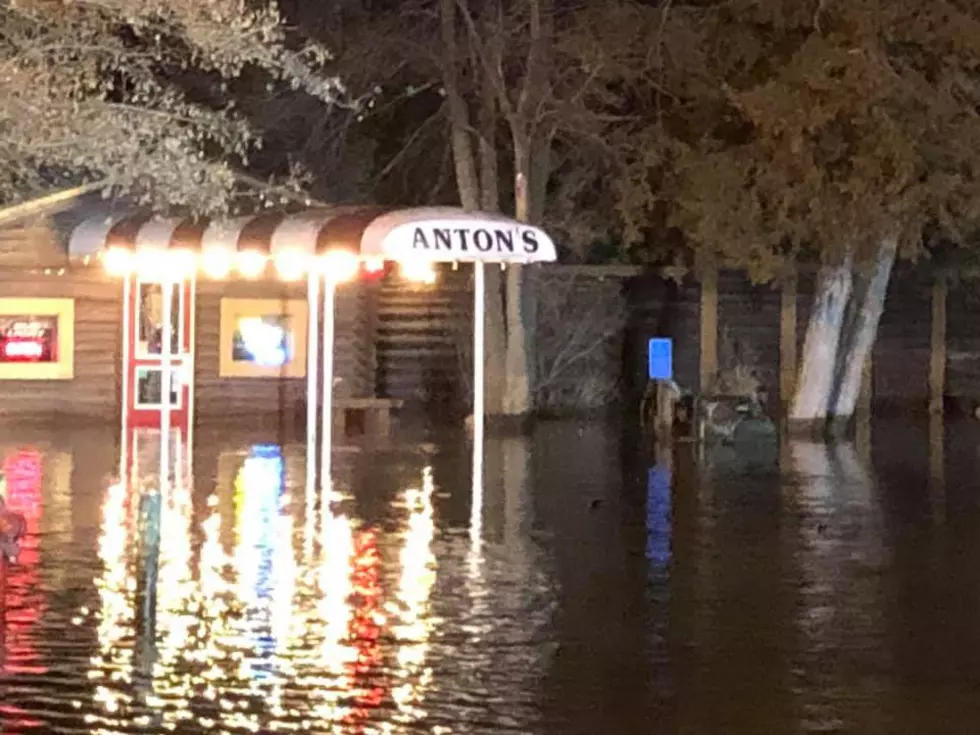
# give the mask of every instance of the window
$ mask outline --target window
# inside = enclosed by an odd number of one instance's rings
[[[1,315],[0,320],[0,363],[55,363],[59,361],[58,340],[58,315],[37,316],[27,315]]]
[[[222,298],[220,307],[219,364],[219,378],[303,378],[306,374],[307,305],[305,300],[293,299],[266,299]]]
[[[289,316],[283,315],[265,315],[263,316],[242,316],[238,318],[231,345],[232,360],[236,362],[245,362],[264,367],[282,367],[292,361],[292,335]]]
[[[138,355],[160,355],[162,351],[163,305],[163,285],[156,283],[139,283],[139,314]],[[172,289],[171,346],[172,354],[178,354],[180,350],[183,323],[182,298],[183,289],[178,285]]]
[[[136,377],[136,389],[135,404],[137,408],[152,408],[161,406],[162,369],[155,367],[138,367]],[[179,408],[181,404],[180,395],[180,380],[179,371],[174,370],[171,374],[171,382],[170,401],[172,407]]]
[[[75,325],[74,300],[69,298],[0,298],[0,380],[71,380],[74,376],[74,329]]]

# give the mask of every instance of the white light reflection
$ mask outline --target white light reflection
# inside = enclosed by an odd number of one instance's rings
[[[432,499],[434,488],[432,467],[423,469],[421,488],[410,488],[404,492],[404,502],[410,513],[403,547],[400,554],[401,570],[398,588],[398,601],[402,604],[401,623],[392,627],[398,642],[396,682],[392,692],[392,698],[398,710],[397,720],[402,723],[418,722],[427,714],[421,706],[432,677],[431,669],[425,666],[433,623],[429,610],[429,601],[436,578],[436,559],[431,547],[435,532]]]
[[[219,493],[214,491],[207,500],[208,512],[202,524],[203,540],[200,553],[199,610],[200,627],[196,641],[199,650],[196,657],[200,661],[201,673],[196,679],[196,692],[207,701],[216,705],[222,713],[220,724],[226,727],[243,716],[238,710],[244,704],[235,700],[234,693],[246,690],[248,685],[240,663],[244,658],[247,645],[242,639],[239,629],[240,607],[236,600],[236,587],[228,572],[235,567],[222,542],[222,520]]]
[[[319,686],[315,688],[316,699],[311,698],[312,714],[315,722],[332,723],[343,721],[349,715],[350,709],[340,704],[347,681],[345,668],[357,655],[347,643],[348,628],[352,617],[350,601],[353,593],[352,566],[354,554],[354,530],[351,521],[343,514],[334,514],[333,503],[336,491],[328,488],[322,493],[320,513],[320,542],[321,556],[317,573],[319,601],[316,607],[318,650],[317,664],[322,673],[319,678]]]
[[[479,596],[479,591],[483,581],[483,552],[482,547],[483,525],[483,511],[485,492],[485,476],[483,470],[483,463],[474,461],[473,468],[469,533],[470,547],[467,556],[467,569],[466,586],[471,596],[475,601]],[[474,453],[483,450],[480,448],[475,448]]]
[[[126,719],[123,715],[133,698],[125,693],[132,681],[133,661],[133,649],[128,643],[135,633],[134,601],[136,584],[128,565],[132,536],[132,517],[128,511],[128,494],[125,484],[117,483],[108,487],[103,503],[101,532],[98,545],[98,554],[104,568],[103,574],[95,582],[101,602],[97,628],[99,650],[92,658],[88,676],[95,684],[93,702],[102,715],[92,714],[86,718],[90,724],[100,723],[110,727],[122,727]]]
[[[116,484],[106,494],[100,550],[107,571],[99,581],[103,601],[99,629],[100,655],[93,660],[91,678],[98,680],[97,709],[89,721],[90,730],[119,731],[133,728],[178,732],[202,727],[220,732],[265,731],[286,733],[367,731],[401,732],[425,719],[424,700],[431,685],[430,648],[435,623],[429,606],[436,575],[433,471],[426,467],[419,485],[400,492],[406,512],[396,558],[389,558],[389,536],[379,528],[361,528],[340,510],[350,498],[332,490],[320,498],[290,501],[284,456],[279,446],[261,445],[243,454],[221,456],[215,491],[199,497],[195,513],[189,482],[176,482],[160,505],[161,537],[157,594],[156,655],[147,691],[130,697],[139,682],[133,650],[140,634],[135,519],[132,515],[140,496]]]
[[[284,539],[279,536],[283,529],[282,517],[285,467],[281,449],[278,445],[254,445],[242,465],[235,482],[236,545],[233,564],[237,574],[237,600],[243,604],[246,622],[241,631],[247,650],[241,664],[240,673],[247,681],[252,695],[262,698],[275,716],[281,716],[281,674],[277,652],[288,646],[288,636],[292,615],[292,593],[295,582],[295,570],[291,550],[291,521]],[[285,557],[287,561],[284,566],[280,561]]]
[[[169,705],[163,713],[164,726],[175,726],[190,715],[190,703],[196,692],[195,658],[201,598],[191,570],[192,552],[191,528],[193,505],[183,460],[188,454],[176,431],[171,451],[174,482],[165,485],[165,493],[161,498],[160,531],[161,537],[159,575],[157,586],[157,660],[153,668],[153,692],[147,703],[151,707],[163,697]]]

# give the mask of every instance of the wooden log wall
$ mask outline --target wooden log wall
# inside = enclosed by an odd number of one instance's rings
[[[121,357],[121,283],[107,278],[93,269],[78,273],[56,270],[28,271],[3,267],[0,271],[0,298],[70,298],[75,300],[74,354],[74,378],[69,380],[0,380],[0,415],[34,418],[49,415],[65,415],[105,419],[118,416],[118,369]]]
[[[251,417],[263,422],[271,414],[291,418],[304,415],[306,402],[306,378],[276,377],[221,377],[219,369],[221,298],[306,301],[306,283],[287,284],[275,281],[229,281],[215,282],[203,280],[198,284],[196,346],[196,413],[201,421],[221,420],[227,416],[246,421]],[[365,397],[374,395],[376,364],[372,336],[374,328],[374,284],[353,283],[340,286],[336,295],[334,373],[339,380],[333,389],[336,397]],[[324,346],[320,343],[320,359]]]
[[[437,285],[429,286],[411,284],[395,276],[386,278],[380,288],[377,322],[378,395],[431,405],[438,404],[455,408],[466,403],[468,391],[467,377],[469,369],[464,356],[471,354],[463,342],[472,339],[472,282],[470,268],[456,271],[444,269]]]
[[[40,418],[59,415],[104,420],[118,419],[122,345],[122,281],[106,277],[98,266],[72,269],[32,269],[0,267],[0,298],[69,298],[75,301],[74,347],[74,378],[66,380],[0,380],[0,415]],[[246,420],[250,417],[262,422],[272,414],[294,418],[305,410],[305,378],[219,378],[220,298],[306,299],[305,284],[286,285],[276,282],[202,281],[198,284],[196,337],[196,415],[200,421]],[[374,345],[376,286],[369,284],[348,284],[337,290],[335,375],[342,379],[335,389],[335,396],[374,396],[376,365]]]
[[[52,221],[47,219],[32,219],[24,222],[13,224],[0,228],[0,266],[12,268],[38,268],[67,266],[66,250],[60,242]]]

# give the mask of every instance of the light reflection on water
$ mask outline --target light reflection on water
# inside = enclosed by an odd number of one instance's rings
[[[485,559],[474,580],[468,561],[467,525],[439,520],[439,506],[452,514],[467,501],[438,486],[427,458],[407,453],[379,462],[388,476],[355,488],[356,467],[341,459],[333,490],[325,494],[304,487],[305,451],[299,444],[215,445],[194,457],[205,468],[194,483],[179,470],[162,493],[147,469],[156,466],[158,442],[154,435],[138,437],[141,456],[121,466],[137,471],[126,483],[118,480],[118,453],[87,436],[61,436],[66,451],[47,446],[31,455],[36,475],[19,484],[8,467],[10,505],[28,516],[30,530],[19,565],[11,568],[1,606],[5,636],[0,646],[0,732],[72,731],[79,732],[450,732],[461,719],[455,712],[477,711],[456,689],[453,652],[465,648],[467,638],[478,639],[471,670],[509,657],[484,647],[507,644],[503,637],[551,613],[523,588],[526,575],[511,585],[508,558]],[[453,607],[474,608],[463,584],[513,599],[505,621],[452,615]],[[510,720],[531,722],[533,714],[486,712],[476,730],[495,731]],[[544,661],[540,652],[521,650],[522,668],[533,671]],[[449,606],[440,612],[432,607],[434,592]],[[367,456],[355,460],[375,470],[379,459]],[[63,458],[84,457],[76,473]],[[178,438],[172,455],[187,451]]]
[[[192,489],[177,482],[158,503],[159,519],[145,520],[139,536],[147,538],[146,526],[155,522],[162,529],[157,580],[138,577],[155,566],[145,558],[154,551],[133,536],[132,514],[126,515],[126,491],[121,484],[110,485],[104,505],[101,554],[106,571],[97,584],[103,604],[97,612],[100,655],[93,659],[89,677],[103,682],[94,693],[91,708],[80,702],[87,724],[106,732],[122,731],[133,724],[173,731],[192,724],[203,729],[286,732],[353,732],[361,730],[387,702],[393,707],[391,722],[408,726],[425,718],[425,693],[431,674],[424,658],[433,621],[427,617],[428,598],[437,570],[431,546],[434,535],[431,468],[423,469],[418,485],[402,490],[403,527],[398,540],[397,580],[388,591],[392,600],[384,606],[378,531],[355,523],[338,511],[345,499],[334,497],[321,504],[319,536],[313,558],[298,562],[296,551],[310,543],[294,534],[294,507],[288,488],[296,486],[279,445],[255,445],[241,458],[231,489],[231,503],[222,502],[220,487],[206,497],[200,528],[202,539],[196,561],[192,538],[194,519]],[[380,637],[388,636],[393,662],[385,662]],[[134,659],[140,662],[138,678],[146,684],[133,687]],[[221,543],[225,526],[231,526],[233,543]],[[148,604],[149,590],[155,587],[157,598]]]
[[[908,426],[876,429],[871,448],[795,443],[782,448],[780,468],[750,462],[733,472],[722,457],[700,471],[689,455],[624,452],[615,432],[598,425],[544,425],[532,442],[507,438],[489,446],[484,503],[478,514],[469,505],[466,448],[450,443],[432,453],[344,454],[335,456],[336,483],[326,497],[306,486],[304,447],[263,437],[203,442],[195,454],[195,480],[179,474],[161,496],[145,481],[135,491],[114,480],[119,458],[110,438],[95,432],[0,442],[12,505],[28,516],[31,531],[20,564],[11,568],[0,610],[5,619],[0,676],[0,733],[105,733],[683,733],[927,732],[940,720],[947,732],[973,733],[980,673],[980,426],[948,428],[938,457],[928,431]]]

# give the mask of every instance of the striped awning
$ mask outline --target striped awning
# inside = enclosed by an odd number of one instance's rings
[[[502,216],[450,208],[383,209],[378,207],[346,206],[324,209],[313,209],[294,214],[268,213],[222,220],[205,221],[144,215],[101,216],[84,221],[71,233],[68,253],[72,257],[94,256],[108,249],[179,249],[197,252],[217,251],[256,252],[272,257],[288,252],[312,256],[340,250],[368,259],[427,262],[485,261],[507,263],[547,262],[556,260],[556,248],[551,238],[542,230]]]

